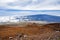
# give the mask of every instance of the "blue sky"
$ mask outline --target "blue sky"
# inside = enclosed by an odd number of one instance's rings
[[[8,9],[10,10],[0,10],[0,16],[22,16],[33,15],[40,14],[44,14],[56,16],[60,16],[60,10],[12,10]]]
[[[21,16],[30,15],[41,14],[45,14],[57,16],[60,16],[60,0],[0,0],[0,16],[10,16],[17,15]],[[49,10],[51,11],[46,11]],[[44,11],[41,11],[42,10]],[[55,11],[54,12],[54,10],[55,10]]]

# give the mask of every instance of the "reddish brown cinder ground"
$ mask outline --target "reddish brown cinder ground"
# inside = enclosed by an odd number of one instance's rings
[[[9,25],[0,25],[0,38],[3,40],[9,40],[9,37],[14,37],[18,34],[22,34],[30,36],[34,37],[32,36],[36,35],[37,36],[36,39],[35,38],[31,38],[36,40],[42,40],[40,39],[44,40],[44,38],[48,38],[46,40],[48,39],[49,40],[50,40],[51,36],[50,38],[50,34],[53,38],[54,36],[51,35],[59,35],[60,37],[59,33],[60,34],[59,30],[60,32],[60,23],[54,23],[43,25],[41,26],[35,23],[31,23],[30,25],[30,23],[22,27],[19,25],[15,26]],[[38,38],[39,37],[41,38]],[[29,40],[29,39],[28,38],[28,40]]]

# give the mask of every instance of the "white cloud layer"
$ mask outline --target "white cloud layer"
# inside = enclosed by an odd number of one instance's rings
[[[12,22],[16,22],[16,20],[10,20],[11,18],[14,19],[14,16],[26,16],[26,15],[47,14],[47,15],[60,16],[60,11],[47,11],[47,12],[42,12],[38,10],[60,10],[60,0],[0,0],[0,22],[4,21],[3,22],[6,22],[6,21],[12,21]],[[13,10],[32,10],[32,11],[8,11],[8,9],[13,9]],[[35,9],[36,11],[34,11]],[[10,17],[10,19],[9,18]],[[38,11],[38,12],[37,11]],[[13,16],[13,17],[12,16]],[[17,20],[18,21],[18,20]]]
[[[0,0],[0,7],[9,9],[13,9],[26,10],[60,10],[60,0]]]

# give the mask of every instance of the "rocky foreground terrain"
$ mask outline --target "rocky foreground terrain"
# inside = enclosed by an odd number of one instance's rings
[[[60,40],[60,23],[53,23],[42,25],[43,24],[33,23],[29,23],[23,26],[17,25],[0,25],[0,40]]]

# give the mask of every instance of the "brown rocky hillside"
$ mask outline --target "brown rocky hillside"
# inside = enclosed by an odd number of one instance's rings
[[[26,25],[22,27],[23,26],[17,25],[18,26],[14,25],[15,26],[9,25],[0,25],[0,40],[22,40],[20,39],[25,40],[55,40],[53,39],[58,40],[60,40],[60,23],[54,23],[43,25],[41,26],[35,23],[30,23]]]

